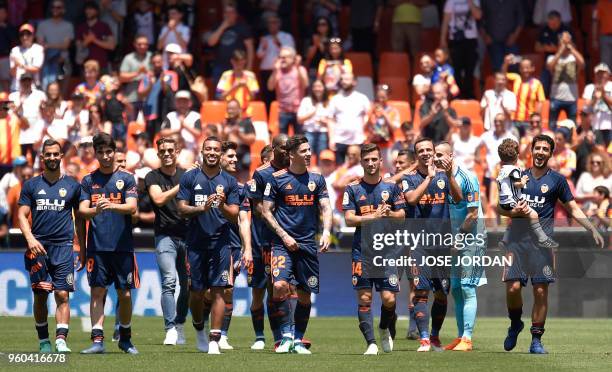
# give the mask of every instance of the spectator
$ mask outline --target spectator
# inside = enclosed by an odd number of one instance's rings
[[[434,53],[434,57],[436,64],[433,71],[431,78],[431,84],[434,84],[440,81],[444,83],[447,87],[447,89],[452,96],[455,97],[459,95],[459,88],[456,83],[454,76],[454,71],[453,67],[449,64],[449,54],[448,49],[444,48],[437,48]]]
[[[559,168],[559,172],[568,179],[571,179],[573,173],[576,169],[577,161],[575,152],[570,148],[571,138],[571,132],[566,128],[558,128],[555,133],[555,145],[553,153],[553,157],[556,161]]]
[[[598,143],[603,144],[607,147],[609,145],[612,135],[612,81],[610,81],[610,70],[607,64],[601,63],[594,68],[595,76],[595,82],[587,85],[584,90],[582,98],[585,100],[585,107],[591,114],[591,124]]]
[[[416,140],[418,136],[414,128],[412,123],[408,122],[403,122],[401,125],[401,131],[403,135],[403,139],[398,139],[392,147],[392,152],[393,156],[397,156],[397,152],[398,153],[403,150],[408,151],[414,153],[414,145]]]
[[[268,34],[261,37],[257,53],[258,58],[261,59],[259,75],[260,79],[260,85],[262,88],[262,98],[268,107],[275,98],[274,89],[268,89],[267,83],[274,70],[276,60],[280,53],[282,47],[288,47],[295,48],[295,44],[292,35],[280,30],[281,21],[276,14],[267,17],[267,26]]]
[[[432,97],[427,97],[425,101],[420,108],[421,125],[421,136],[430,138],[436,143],[445,140],[450,130],[461,125],[461,121],[457,119],[455,109],[451,108],[447,97],[447,92],[446,85],[440,81],[432,85]]]
[[[564,25],[569,25],[572,20],[571,6],[569,0],[536,0],[535,5],[533,12],[533,23],[538,26],[543,26],[547,20],[546,17],[550,15],[553,12],[557,13],[561,22],[561,19]]]
[[[380,148],[384,166],[389,170],[392,165],[391,147],[393,143],[393,132],[400,127],[400,122],[399,111],[388,103],[390,88],[388,85],[383,84],[376,87],[376,94],[374,103],[369,114],[369,119],[366,128],[367,142],[377,144]]]
[[[18,156],[13,159],[12,164],[6,166],[5,172],[0,180],[0,196],[6,198],[8,192],[11,188],[19,183],[22,176],[23,169],[28,165],[25,156]],[[0,207],[4,207],[8,210],[8,205],[5,198],[4,200],[0,200]]]
[[[505,74],[498,71],[495,75],[495,84],[493,89],[486,90],[484,93],[480,103],[484,126],[485,130],[489,130],[494,127],[493,120],[498,113],[504,113],[508,119],[512,118],[516,110],[517,99],[514,93],[506,88],[507,84],[507,79]]]
[[[0,91],[8,91],[12,80],[10,70],[10,54],[11,50],[18,40],[18,32],[16,28],[8,22],[8,13],[6,4],[0,4]]]
[[[38,26],[36,34],[36,38],[38,42],[44,49],[45,54],[44,61],[42,68],[42,87],[44,91],[49,84],[57,80],[63,80],[66,75],[70,76],[71,71],[69,53],[69,49],[74,38],[74,29],[72,24],[63,18],[65,11],[65,5],[63,0],[53,0],[51,6],[51,17],[41,22]]]
[[[78,145],[78,154],[70,159],[70,162],[79,165],[80,171],[78,179],[81,179],[90,173],[94,172],[99,166],[98,162],[95,156],[95,152],[93,146],[93,140],[91,136],[83,137]]]
[[[410,55],[414,60],[420,51],[421,13],[421,8],[429,3],[425,0],[394,0],[390,2],[394,8],[391,27],[391,45],[393,50],[397,52],[403,52],[408,50]]]
[[[541,134],[542,134],[542,119],[540,113],[532,113],[530,116],[530,125],[526,132],[524,136],[520,137],[519,146],[519,159],[524,162],[525,167],[532,167],[532,154],[531,147],[533,138]]]
[[[35,127],[40,129],[41,135],[35,146],[36,150],[39,148],[41,143],[48,139],[52,139],[58,142],[63,149],[68,139],[68,129],[66,124],[62,118],[55,117],[55,107],[47,101],[42,103],[40,106],[41,117],[40,122],[35,125]]]
[[[176,6],[172,6],[167,9],[168,19],[167,24],[162,28],[158,38],[157,49],[161,51],[165,51],[167,46],[171,44],[177,44],[180,48],[180,53],[187,53],[190,36],[190,28],[182,23],[183,14],[180,8]],[[166,65],[169,61],[167,54],[163,57]]]
[[[124,95],[119,90],[120,85],[118,79],[115,77],[106,78],[104,93],[102,101],[103,115],[104,120],[110,122],[112,126],[111,134],[114,140],[121,140],[125,141],[127,132],[126,113],[131,111],[129,103]]]
[[[302,99],[297,114],[297,119],[311,147],[312,153],[318,158],[323,150],[328,149],[328,136],[329,128],[333,123],[329,104],[329,100],[325,86],[321,80],[315,80],[311,85],[310,90],[310,94]]]
[[[47,85],[46,94],[47,99],[47,103],[55,108],[55,116],[62,119],[65,113],[68,108],[68,104],[63,98],[61,94],[61,89],[58,81],[55,81]]]
[[[45,93],[32,86],[33,82],[33,76],[28,72],[21,75],[20,80],[19,91],[11,93],[9,96],[13,106],[9,115],[16,115],[22,122],[19,138],[22,155],[26,156],[29,163],[33,164],[36,159],[36,150],[33,145],[40,140],[42,128],[37,128],[37,124],[40,120],[40,104],[47,99]]]
[[[360,145],[349,145],[346,151],[346,161],[342,162],[338,168],[329,176],[332,181],[332,186],[337,196],[342,194],[345,190],[346,186],[351,183],[360,179],[364,175],[364,171],[360,164]],[[341,198],[337,197],[335,206],[337,210],[341,210]],[[338,165],[337,157],[336,159],[336,164]]]
[[[380,25],[380,20],[382,16],[383,4],[383,0],[352,0],[349,5],[354,11],[350,11],[350,26],[352,42],[353,43],[352,50],[356,52],[368,52],[374,59],[374,55],[376,44],[376,39]]]
[[[561,23],[561,16],[559,12],[554,10],[548,14],[546,26],[541,29],[535,44],[535,51],[539,53],[543,53],[546,61],[548,56],[556,54],[558,50],[559,42],[561,35],[565,32],[571,32],[569,27]],[[544,69],[540,77],[546,94],[549,95],[551,79],[551,75],[548,69]]]
[[[452,145],[454,153],[454,158],[457,164],[468,170],[474,172],[476,153],[476,151],[481,141],[479,137],[472,134],[472,125],[471,120],[467,117],[461,117],[461,127],[460,125],[458,132],[452,133],[449,141]]]
[[[77,48],[76,55],[76,63],[80,64],[88,60],[93,60],[98,63],[100,71],[107,73],[109,69],[110,52],[114,50],[116,45],[116,41],[108,24],[99,19],[100,10],[98,4],[93,1],[88,1],[85,5],[85,10],[86,22],[78,26],[76,32],[76,44]]]
[[[236,50],[231,61],[233,69],[224,72],[221,76],[217,85],[217,98],[228,101],[232,99],[238,100],[243,111],[243,116],[250,115],[249,105],[251,101],[259,91],[259,85],[255,75],[252,71],[244,70],[247,62],[244,50]]]
[[[311,41],[306,53],[305,67],[306,65],[309,69],[309,76],[316,77],[317,72],[320,61],[324,58],[329,40],[332,38],[332,34],[329,20],[323,17],[321,17],[315,20],[315,29],[311,37]]]
[[[87,60],[83,66],[85,80],[76,86],[75,93],[78,93],[84,96],[86,100],[86,107],[90,107],[90,106],[100,102],[104,92],[104,84],[99,80],[100,68],[100,64],[95,60]]]
[[[475,162],[482,166],[485,171],[483,180],[483,184],[490,193],[490,186],[492,181],[495,182],[495,177],[497,173],[500,160],[498,153],[498,148],[504,139],[510,138],[518,142],[517,138],[507,128],[507,120],[504,114],[499,113],[495,116],[494,123],[494,130],[485,132],[480,138],[480,142],[475,151]],[[485,159],[481,159],[481,148],[484,148],[486,152]],[[497,204],[497,200],[490,198],[490,203],[495,207]]]
[[[10,105],[10,100],[8,96],[5,92],[0,92],[0,133],[3,133],[0,137],[0,177],[1,177],[12,169],[13,160],[21,156],[20,138],[19,140],[21,121],[16,115],[9,115]]]
[[[18,202],[21,192],[23,184],[27,181],[33,177],[33,169],[29,164],[24,165],[18,178],[18,182],[14,185],[10,187],[6,195],[7,201],[11,227],[15,228],[19,227],[17,215],[17,211],[19,207]]]
[[[350,145],[360,145],[364,143],[365,139],[365,134],[364,130],[368,120],[368,114],[370,110],[370,102],[365,95],[355,90],[356,81],[352,73],[348,72],[344,72],[341,77],[341,91],[330,99],[330,110],[335,122],[333,126],[329,127],[329,147],[336,152],[336,162],[339,165],[344,163],[347,150]]]
[[[553,56],[549,56],[547,60],[547,67],[552,75],[552,85],[550,99],[550,116],[549,127],[554,131],[556,127],[558,117],[561,110],[565,111],[568,118],[574,121],[576,120],[577,105],[577,101],[579,97],[578,88],[578,74],[581,73],[584,67],[584,58],[572,43],[571,36],[568,32],[564,32],[560,40],[557,53]]]
[[[73,162],[69,162],[66,166],[65,168],[65,172],[66,176],[72,177],[76,179],[76,180],[80,182],[79,176],[80,172],[80,166],[77,164]]]
[[[100,20],[108,25],[118,45],[121,45],[122,41],[123,21],[127,14],[127,9],[126,0],[99,0],[100,12]]]
[[[431,81],[433,73],[435,66],[435,62],[429,54],[424,54],[419,61],[420,73],[415,75],[412,82],[413,87],[418,100],[424,101],[426,97],[431,91]]]
[[[468,99],[475,99],[473,83],[473,72],[478,60],[478,33],[477,22],[482,18],[482,12],[480,6],[480,0],[446,0],[444,8],[444,15],[442,23],[440,39],[440,47],[444,48],[449,47],[451,56],[455,70],[455,75],[461,94],[461,98]],[[449,42],[447,45],[447,38]]]
[[[129,120],[132,121],[136,119],[139,111],[143,109],[144,103],[138,93],[138,88],[143,79],[148,75],[151,62],[152,53],[148,51],[149,47],[149,41],[145,35],[137,35],[134,40],[134,52],[127,54],[123,59],[119,71],[119,80],[124,86],[123,90],[127,100],[133,106],[132,114]]]
[[[586,170],[579,176],[576,186],[576,193],[575,195],[578,202],[585,203],[594,202],[596,198],[595,192],[594,191],[596,187],[603,186],[609,190],[612,190],[612,177],[610,174],[610,161],[608,155],[604,153],[594,152],[588,156],[586,164]]]
[[[513,73],[507,73],[508,65],[516,60],[515,56],[511,54],[507,55],[502,66],[502,73],[506,74],[508,80],[512,81],[512,90],[516,97],[517,101],[516,110],[512,118],[513,124],[519,132],[520,136],[524,135],[526,129],[529,125],[528,121],[531,114],[535,112],[540,113],[545,99],[544,91],[541,82],[533,76],[535,70],[533,63],[530,59],[523,59],[520,61],[519,74]]]
[[[75,93],[71,96],[71,100],[69,108],[64,114],[63,118],[68,128],[68,140],[71,144],[78,145],[83,137],[92,136],[93,132],[89,125],[90,124],[89,113],[85,106],[85,100],[84,96],[78,93]]]
[[[166,47],[165,51],[168,57],[169,64],[168,69],[171,71],[175,72],[178,79],[178,90],[191,90],[194,94],[192,100],[195,108],[199,109],[200,102],[207,100],[207,96],[208,92],[204,86],[204,91],[197,91],[196,89],[192,89],[192,85],[195,81],[194,73],[192,69],[193,61],[193,56],[189,53],[180,53],[180,47],[176,44],[170,44]]]
[[[141,35],[146,37],[150,44],[150,49],[157,46],[156,39],[156,28],[157,22],[155,13],[154,13],[149,0],[137,0],[135,5],[134,12],[131,16],[131,21],[126,22],[127,28],[131,30],[131,35]]]
[[[594,224],[604,231],[608,230],[610,226],[610,219],[612,216],[612,211],[609,198],[610,198],[610,189],[604,186],[597,186],[594,190],[594,200],[591,207],[587,205],[588,209],[585,214],[594,221]]]
[[[610,63],[612,60],[612,3],[607,0],[598,0],[593,13],[593,18],[591,34],[592,46],[594,50],[599,49],[600,53],[600,61],[604,63]]]
[[[320,152],[318,163],[318,167],[322,175],[325,179],[327,189],[333,192],[329,192],[330,201],[330,205],[335,208],[337,197],[337,195],[333,187],[333,183],[335,179],[332,179],[332,176],[337,167],[335,156],[334,152],[328,149],[326,149]]]
[[[352,64],[350,60],[344,58],[342,46],[342,42],[340,38],[331,38],[328,43],[326,57],[320,61],[317,72],[317,79],[323,80],[330,95],[335,94],[340,88],[340,79],[342,74],[346,72],[352,73]]]
[[[44,50],[42,46],[34,42],[34,27],[26,23],[19,28],[19,45],[11,49],[10,56],[10,71],[13,78],[11,88],[13,92],[18,91],[22,75],[28,73],[32,76],[36,85],[40,86],[40,72],[44,62]]]
[[[314,19],[319,19],[317,18],[323,17],[327,18],[330,22],[332,29],[333,34],[335,35],[339,34],[340,28],[339,29],[338,14],[340,13],[341,5],[341,0],[310,0],[311,7],[311,13]]]
[[[251,163],[250,150],[250,146],[256,141],[256,135],[254,126],[250,118],[242,118],[240,104],[237,100],[233,99],[227,103],[227,115],[222,127],[224,140],[234,142],[238,144],[236,152],[239,160],[237,165],[240,171],[248,171]]]
[[[175,105],[176,111],[170,112],[166,117],[161,126],[160,136],[165,137],[179,133],[184,140],[187,148],[193,151],[198,151],[198,140],[201,134],[202,129],[199,112],[191,111],[192,104],[190,91],[181,90],[177,92],[175,96]]]
[[[213,66],[212,77],[213,83],[216,85],[223,72],[232,68],[231,60],[236,50],[246,50],[246,66],[247,70],[251,70],[253,65],[254,55],[254,41],[250,30],[248,26],[238,20],[238,13],[235,3],[229,3],[224,6],[223,21],[215,30],[207,36],[206,41],[209,46],[215,48],[215,58]]]
[[[103,111],[99,103],[97,103],[92,105],[88,108],[89,114],[88,113],[89,119],[89,126],[93,132],[95,134],[99,132],[103,132],[111,134],[112,130],[112,125],[108,125],[103,119]]]
[[[276,96],[279,106],[279,119],[280,132],[287,134],[290,124],[293,128],[293,134],[299,134],[303,132],[297,118],[297,114],[300,103],[308,86],[308,75],[307,71],[301,64],[301,57],[297,55],[294,47],[282,47],[279,56],[274,65],[274,70],[267,82],[267,89],[276,91]]]
[[[525,22],[525,19],[522,2],[513,0],[481,0],[481,7],[483,14],[482,22],[483,24],[483,37],[488,49],[494,71],[499,71],[504,61],[504,56],[508,54],[518,54],[519,51],[516,43]]]

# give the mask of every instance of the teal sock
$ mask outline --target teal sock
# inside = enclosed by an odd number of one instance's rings
[[[455,309],[455,316],[457,325],[458,333],[458,337],[462,337],[464,333],[464,303],[465,305],[462,289],[459,285],[455,287],[452,287],[451,292],[454,299]]]
[[[471,339],[473,331],[475,325],[475,321],[477,312],[477,306],[476,287],[472,286],[464,286],[461,288],[463,295],[464,300],[463,313],[463,336],[467,337]]]

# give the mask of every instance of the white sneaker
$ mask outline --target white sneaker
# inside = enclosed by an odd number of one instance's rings
[[[223,350],[233,350],[234,348],[228,342],[228,337],[225,335],[221,335],[221,337],[218,343],[220,349]]]
[[[371,344],[369,344],[367,349],[364,353],[363,355],[378,355],[378,349],[379,351],[377,344],[373,343]]]
[[[389,353],[392,352],[393,348],[393,340],[388,329],[380,329],[379,327],[379,333],[381,340],[382,348],[385,353]]]
[[[214,354],[219,355],[221,354],[219,346],[219,343],[215,341],[211,341],[208,346],[208,354],[210,355]]]
[[[288,353],[291,351],[293,344],[293,340],[289,337],[283,337],[280,344],[279,345],[275,350],[276,353]]]
[[[197,349],[202,352],[208,352],[209,350],[209,341],[207,332],[204,330],[200,330],[202,331],[196,331],[196,335]]]
[[[418,347],[417,352],[427,352],[431,351],[431,344],[429,339],[421,339],[419,349]]]
[[[306,355],[310,355],[313,353],[305,347],[302,343],[301,341],[297,341],[293,343],[293,352],[299,354]]]
[[[178,345],[182,345],[186,344],[186,341],[184,329],[184,324],[177,324],[176,327],[177,335],[177,339],[176,344]]]
[[[251,350],[264,350],[265,348],[265,341],[260,339],[258,340],[256,340],[251,347]]]
[[[165,345],[176,345],[178,336],[177,330],[174,326],[166,331],[166,335],[164,340],[163,343]]]

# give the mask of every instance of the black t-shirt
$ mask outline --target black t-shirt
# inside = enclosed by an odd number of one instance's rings
[[[188,221],[179,217],[176,197],[161,207],[157,207],[154,203],[151,203],[155,214],[155,235],[166,235],[181,238],[185,238],[188,226]],[[180,178],[186,172],[178,167],[176,173],[172,176],[165,175],[159,168],[148,173],[145,178],[145,187],[148,191],[151,185],[158,185],[164,193],[180,183]]]
[[[540,44],[547,45],[558,45],[559,39],[563,32],[569,32],[573,37],[573,33],[570,28],[562,24],[559,29],[555,31],[546,26],[541,29],[537,40]],[[546,53],[545,58],[549,56],[555,53]]]
[[[434,117],[430,124],[422,129],[422,136],[431,138],[435,143],[445,140],[449,130],[449,126],[445,119],[443,110],[439,110]],[[421,119],[428,115],[431,110],[433,104],[433,100],[427,98],[423,104],[420,109]],[[456,118],[457,116],[455,110],[449,107],[448,112],[451,117]]]
[[[17,45],[18,39],[18,33],[16,28],[10,25],[0,26],[0,57],[8,57],[13,46]]]
[[[245,23],[239,22],[234,25],[226,29],[221,36],[217,45],[216,54],[215,65],[222,67],[224,71],[232,68],[230,61],[233,53],[235,50],[240,49],[245,50],[246,48],[243,42],[247,39],[252,38],[251,30]]]
[[[147,191],[143,189],[143,192],[139,191],[138,196],[138,200],[137,204],[139,212],[149,213],[149,212],[153,211],[153,204]],[[138,220],[137,227],[144,228],[150,228],[151,224],[147,222],[143,222],[142,220]]]

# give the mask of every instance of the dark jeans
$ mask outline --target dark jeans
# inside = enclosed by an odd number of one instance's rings
[[[460,90],[460,97],[464,99],[475,99],[473,83],[473,73],[478,60],[477,43],[477,39],[465,39],[460,41],[450,40],[449,43],[450,54],[454,69],[454,75]]]
[[[320,154],[320,152],[328,148],[328,132],[305,132],[304,134],[308,141],[310,145],[312,153],[318,158]]]
[[[302,126],[298,123],[297,118],[297,114],[295,113],[279,112],[279,127],[280,133],[288,134],[289,125],[292,125],[293,129],[293,133],[294,135],[302,133]]]
[[[563,101],[551,98],[550,102],[549,121],[549,128],[553,131],[555,131],[557,126],[557,121],[559,114],[562,110],[566,112],[567,117],[575,122],[576,120],[577,109],[577,105],[576,101]]]
[[[271,103],[275,100],[276,96],[275,94],[275,90],[269,90],[267,86],[268,80],[272,73],[272,70],[260,70],[259,74],[260,78],[260,83],[259,81],[260,87],[262,100],[263,100],[265,104],[267,109],[269,110]]]
[[[493,71],[500,71],[503,63],[504,57],[508,54],[518,54],[519,50],[516,45],[506,46],[505,42],[494,42],[487,46],[487,47],[491,60]]]
[[[341,165],[344,163],[347,151],[347,150],[350,145],[346,144],[335,143],[337,144],[335,145],[336,149],[335,151],[336,157],[336,163],[337,165]]]
[[[374,56],[376,38],[372,28],[352,28],[351,31],[353,45],[352,50],[356,52],[365,52],[369,53],[373,58]]]
[[[124,141],[126,140],[127,130],[127,126],[123,123],[113,123],[112,126],[112,136],[114,140],[116,140],[120,139]]]

